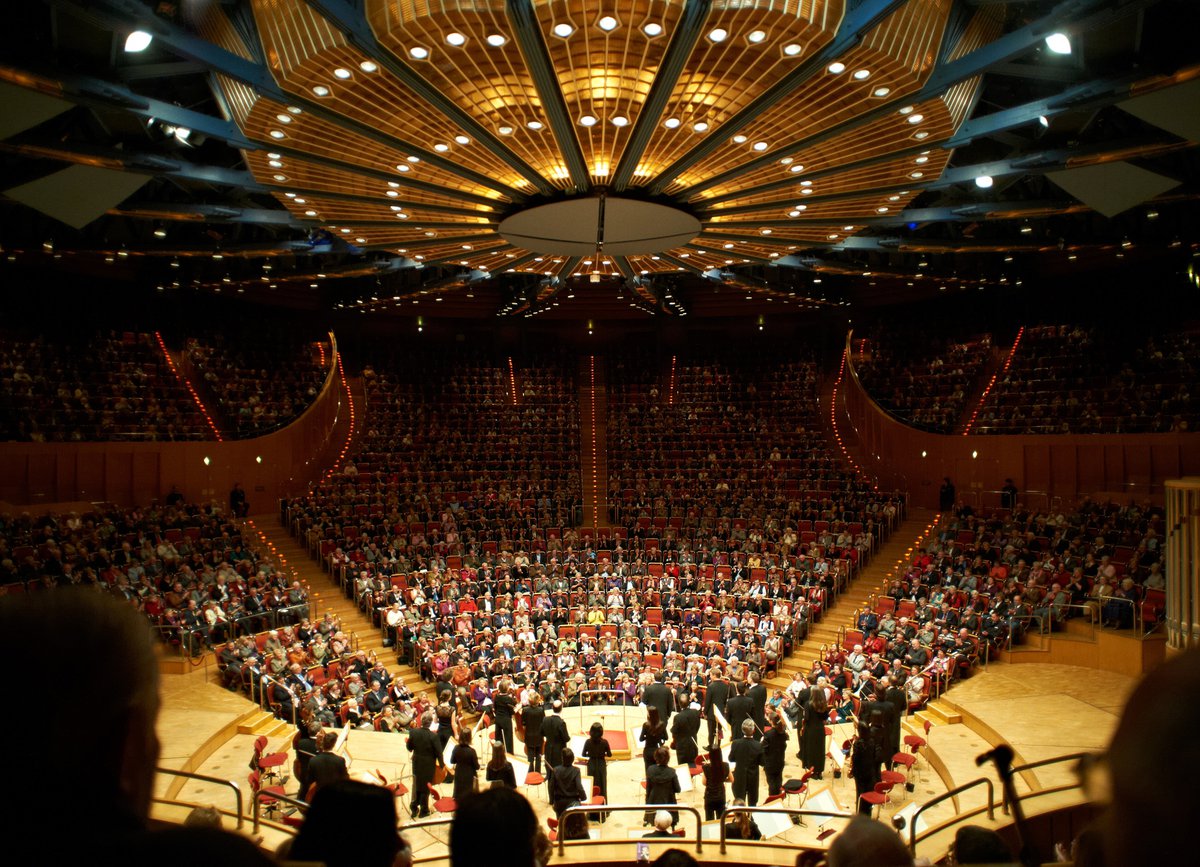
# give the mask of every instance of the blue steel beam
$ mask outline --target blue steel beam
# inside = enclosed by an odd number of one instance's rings
[[[549,57],[537,18],[530,0],[506,0],[505,8],[514,33],[560,153],[564,160],[576,192],[586,192],[590,186],[590,177],[570,114],[564,101],[556,72]]]
[[[752,123],[761,115],[788,97],[792,92],[835,59],[859,43],[864,34],[901,6],[907,0],[863,0],[858,6],[845,14],[835,38],[820,51],[801,62],[786,76],[721,125],[720,134],[709,135],[693,149],[674,162],[659,174],[649,191],[654,194],[661,194],[677,176],[723,146],[728,138]]]
[[[917,91],[882,104],[877,108],[832,125],[821,131],[761,157],[750,160],[735,168],[708,178],[676,194],[679,200],[691,199],[703,190],[726,183],[775,163],[784,156],[790,156],[895,113],[902,107],[941,96],[950,86],[984,73],[994,66],[1004,63],[1041,43],[1047,34],[1056,29],[1077,32],[1113,23],[1134,11],[1156,4],[1159,0],[1072,0],[1066,0],[1045,16],[974,51],[935,69],[923,87]],[[1086,17],[1076,18],[1084,12]]]
[[[681,73],[703,31],[710,9],[710,0],[690,0],[685,6],[646,99],[642,106],[613,176],[612,184],[615,190],[622,191],[628,186],[664,111]]]
[[[174,53],[248,85],[262,97],[287,105],[295,105],[316,117],[389,148],[417,156],[429,164],[489,189],[493,189],[516,201],[524,200],[525,194],[482,173],[465,168],[435,152],[384,133],[371,126],[331,110],[325,104],[300,94],[289,93],[281,88],[265,66],[251,61],[200,38],[154,14],[153,10],[136,0],[99,0],[84,6],[80,0],[42,0],[47,3],[76,11],[115,29],[128,29],[135,26],[144,29]],[[414,77],[412,72],[379,50],[379,63],[407,84],[406,77]],[[505,149],[508,156],[545,185],[544,179]],[[275,146],[267,144],[254,144],[254,149]],[[483,136],[492,139],[491,133],[483,129]],[[485,147],[486,142],[475,133]],[[314,0],[314,5],[325,5]],[[333,6],[345,5],[331,2]]]

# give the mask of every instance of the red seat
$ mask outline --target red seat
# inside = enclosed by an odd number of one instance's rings
[[[439,813],[452,813],[456,811],[457,805],[454,797],[442,797],[432,784],[427,783],[426,785],[432,799],[432,805],[435,811]]]
[[[874,791],[865,793],[860,796],[860,800],[866,803],[880,812],[882,805],[890,801],[889,793],[894,784],[881,781],[874,786]]]

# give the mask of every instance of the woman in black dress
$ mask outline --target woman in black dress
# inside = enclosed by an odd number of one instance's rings
[[[657,750],[666,740],[667,735],[666,728],[660,721],[658,709],[652,705],[647,708],[648,718],[639,733],[638,741],[645,744],[643,755],[644,762],[647,774],[655,763],[655,754]]]
[[[826,754],[826,742],[825,727],[829,711],[824,691],[820,689],[814,689],[804,712],[801,742],[801,759],[803,768],[813,769],[813,777],[818,780],[823,778]]]
[[[646,782],[646,804],[651,805],[673,805],[677,803],[676,795],[680,790],[680,783],[675,769],[669,766],[670,752],[666,747],[659,746],[653,755],[654,763],[647,771]],[[654,811],[649,809],[644,818],[644,824],[648,825],[652,824]],[[678,823],[678,812],[672,812],[672,826]]]
[[[470,743],[471,737],[469,730],[464,730],[459,733],[458,742],[451,754],[451,763],[454,767],[453,797],[457,801],[475,790],[479,765],[479,760],[476,752]]]
[[[542,697],[538,692],[533,692],[529,705],[524,707],[521,712],[525,735],[524,736],[525,748],[529,763],[529,771],[541,773],[544,740],[541,729],[545,716]]]
[[[603,726],[600,722],[594,722],[589,730],[589,739],[583,744],[582,755],[588,759],[587,766],[588,775],[592,777],[593,786],[598,788],[600,795],[607,799],[608,795],[607,786],[607,759],[613,755],[608,741],[603,736],[604,731]]]
[[[881,781],[881,775],[883,730],[881,725],[869,725],[865,721],[860,723],[857,737],[851,751],[851,774],[855,780],[856,796],[858,800],[858,812],[870,816],[873,807],[860,799],[863,794],[874,790],[875,785]]]
[[[511,763],[508,759],[503,741],[497,739],[493,744],[492,757],[486,768],[485,779],[494,786],[498,783],[512,789],[516,788],[515,772]]]
[[[726,785],[730,772],[729,766],[723,759],[720,745],[714,745],[709,753],[708,760],[703,763],[705,822],[720,818],[726,808]]]

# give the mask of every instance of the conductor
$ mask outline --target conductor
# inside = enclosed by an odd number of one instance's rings
[[[428,799],[429,795],[429,786],[434,782],[435,767],[445,767],[440,740],[436,734],[429,729],[433,719],[433,711],[427,711],[420,717],[420,727],[411,731],[406,744],[408,750],[413,753],[413,785],[412,790],[413,798],[410,807],[412,818],[421,818],[429,815]]]

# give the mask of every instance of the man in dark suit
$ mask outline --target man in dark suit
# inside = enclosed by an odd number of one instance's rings
[[[742,730],[742,721],[750,719],[753,725],[752,712],[752,702],[747,696],[747,686],[744,680],[737,683],[737,694],[727,700],[724,712],[731,729],[731,734],[735,735]]]
[[[699,711],[691,706],[690,696],[686,696],[680,700],[681,708],[674,716],[670,730],[678,764],[683,765],[693,765],[699,752],[699,747],[697,738],[700,726],[700,718]]]
[[[766,687],[761,684],[761,674],[757,671],[752,671],[749,675],[749,685],[746,694],[751,703],[751,717],[755,722],[758,729],[759,737],[766,726],[765,707],[768,695]]]
[[[429,796],[428,785],[433,783],[436,766],[444,767],[443,753],[439,736],[430,730],[434,715],[431,711],[426,711],[421,717],[419,727],[411,731],[406,744],[408,750],[413,753],[413,781],[412,790],[413,798],[409,809],[414,819],[429,815],[428,800]]]
[[[724,679],[724,675],[720,668],[713,667],[710,677],[710,681],[706,690],[703,710],[707,725],[708,749],[716,742],[717,730],[714,709],[720,709],[723,714],[730,694],[729,683]]]
[[[308,763],[305,786],[314,792],[323,786],[348,778],[348,772],[345,760],[332,752],[339,736],[336,731],[325,732],[319,744],[319,751]]]
[[[734,798],[743,798],[748,806],[758,806],[759,769],[762,764],[764,754],[762,744],[753,737],[755,732],[753,720],[745,718],[740,728],[741,736],[732,742],[729,749],[729,761],[735,764],[732,790]]]
[[[562,702],[556,699],[551,706],[551,713],[547,714],[542,722],[541,729],[544,740],[545,762],[547,768],[552,770],[561,764],[563,751],[569,741],[569,734],[565,721],[561,718]]]
[[[297,777],[299,797],[303,798],[307,792],[309,770],[309,765],[318,752],[317,738],[321,736],[321,724],[314,720],[309,723],[301,738],[297,740],[294,747],[296,756],[294,769]]]
[[[493,711],[495,719],[496,740],[503,740],[506,751],[509,755],[513,755],[513,716],[517,705],[510,691],[509,685],[506,681],[502,681],[494,698]]]
[[[883,694],[883,702],[889,705],[894,709],[888,721],[889,726],[885,730],[885,746],[888,752],[885,758],[888,768],[892,766],[891,756],[900,751],[901,733],[901,722],[907,714],[907,700],[903,689],[888,676],[887,685]]]
[[[648,707],[654,707],[658,709],[659,719],[662,724],[669,727],[671,715],[674,709],[674,697],[669,687],[661,681],[664,673],[660,672],[655,681],[645,686],[642,698],[643,703]]]
[[[561,763],[553,768],[547,779],[550,801],[558,817],[572,804],[581,803],[588,798],[583,787],[580,770],[574,763],[575,756],[571,749],[566,748],[561,751]]]

